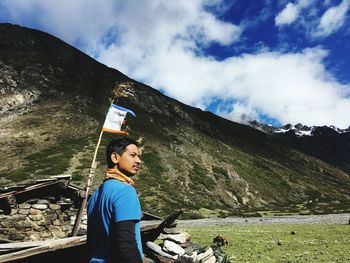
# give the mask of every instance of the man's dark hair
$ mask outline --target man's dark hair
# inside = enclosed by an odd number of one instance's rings
[[[115,165],[111,159],[111,154],[114,152],[120,155],[122,155],[128,145],[133,144],[137,146],[138,146],[138,144],[135,140],[128,138],[121,138],[117,139],[112,139],[109,143],[106,150],[106,155],[108,168],[113,168]]]

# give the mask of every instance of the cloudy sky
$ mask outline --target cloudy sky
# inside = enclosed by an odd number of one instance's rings
[[[187,104],[211,111],[219,115],[232,120],[242,122],[242,115],[278,126],[288,123],[295,124],[299,122],[309,125],[334,125],[343,129],[350,126],[350,0],[297,0],[293,1],[277,0],[181,0],[174,1],[158,0],[73,0],[0,0],[0,22],[8,22],[42,30],[62,39],[103,63],[119,70],[135,79],[160,90],[167,95]]]

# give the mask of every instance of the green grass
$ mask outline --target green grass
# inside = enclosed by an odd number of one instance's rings
[[[69,166],[69,163],[72,156],[82,150],[84,146],[88,144],[88,138],[77,138],[75,139],[68,139],[64,140],[60,143],[47,149],[32,154],[26,157],[25,162],[23,162],[22,167],[4,175],[7,179],[16,182],[24,181],[24,180],[32,178],[33,176],[54,175],[61,174],[65,172]]]
[[[200,185],[207,189],[212,190],[214,189],[216,184],[214,180],[207,175],[209,173],[208,172],[205,168],[201,166],[196,163],[193,163],[193,168],[190,174],[191,180],[192,178],[193,189],[200,190],[201,190]]]
[[[350,262],[350,225],[251,225],[247,226],[223,226],[189,227],[181,229],[192,234],[192,242],[205,246],[211,245],[213,238],[219,234],[227,239],[230,243],[224,249],[231,262],[330,262]],[[291,234],[294,230],[295,234]]]

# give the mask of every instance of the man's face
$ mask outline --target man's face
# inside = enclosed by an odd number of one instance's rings
[[[137,146],[133,144],[131,144],[126,147],[124,152],[120,155],[119,155],[115,153],[112,153],[116,155],[117,162],[116,164],[119,170],[129,176],[135,175],[139,170],[141,162],[140,156],[140,152]]]

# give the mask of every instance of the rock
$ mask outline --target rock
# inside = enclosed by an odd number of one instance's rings
[[[33,215],[40,215],[43,213],[39,210],[35,209],[30,209],[30,214]]]
[[[21,203],[23,204],[19,204],[18,207],[20,209],[27,209],[31,208],[31,204],[25,203]]]
[[[33,221],[40,221],[44,219],[44,216],[40,214],[36,215],[29,215],[28,217]]]
[[[175,228],[164,228],[163,231],[163,233],[168,234],[178,234],[182,232],[178,229],[176,228]]]
[[[150,241],[149,240],[146,244],[149,249],[150,249],[159,255],[161,255],[161,256],[173,259],[177,259],[178,258],[177,254],[176,256],[173,256],[163,251],[161,247],[158,245]]]
[[[26,215],[16,214],[12,216],[11,215],[11,220],[15,222],[25,220],[26,219]]]
[[[28,210],[30,209],[18,209],[18,212],[19,214],[28,215],[30,211]]]
[[[55,221],[58,217],[56,213],[53,214],[51,213],[47,214],[46,213],[45,218],[50,221]]]
[[[181,256],[181,255],[185,254],[185,250],[177,244],[169,240],[165,240],[163,244],[163,250],[172,254],[176,254]]]
[[[205,252],[202,253],[197,256],[196,260],[198,260],[199,261],[204,259],[207,258],[211,257],[213,255],[213,251],[211,247],[208,247]]]
[[[36,240],[40,240],[41,238],[40,239],[40,234],[38,233],[32,233],[27,237],[29,241],[30,239],[31,241]]]
[[[60,210],[61,208],[61,206],[57,204],[50,204],[49,207],[50,209],[55,210]]]
[[[55,220],[51,223],[55,226],[62,226],[62,222],[59,220],[57,219]]]
[[[46,228],[42,226],[39,226],[35,224],[33,226],[33,230],[37,232],[41,232],[46,230]],[[35,240],[34,238],[33,240]]]
[[[64,225],[61,227],[62,231],[69,232],[71,232],[72,228],[72,227],[68,225]]]
[[[0,228],[0,234],[3,235],[8,235],[11,231],[15,230],[12,228]]]
[[[187,241],[187,242],[179,244],[181,247],[185,249],[185,248],[190,247],[191,247],[191,243]]]
[[[66,237],[66,233],[63,231],[62,230],[60,227],[54,226],[49,226],[48,229],[50,231],[54,238],[55,237],[62,238]]]
[[[188,246],[184,248],[185,252],[185,254],[190,254],[194,252],[192,251],[194,251],[192,246]]]
[[[161,234],[159,237],[159,239],[164,240],[169,240],[173,241],[177,243],[186,243],[187,240],[190,240],[191,236],[189,234],[185,232],[180,232],[182,233],[171,235],[173,234]]]
[[[198,261],[196,260],[197,256],[197,252],[195,250],[193,253],[189,254],[185,254],[179,258],[180,260],[180,262],[193,263],[197,263]]]
[[[211,256],[207,259],[203,259],[203,260],[199,262],[206,263],[215,263],[216,261],[216,260],[215,256]]]
[[[37,223],[39,226],[43,226],[46,227],[51,225],[51,222],[47,220],[42,220],[44,221],[40,221]]]
[[[36,204],[32,205],[32,208],[39,210],[45,210],[49,207],[48,206],[47,204]]]
[[[50,237],[52,237],[52,236],[51,232],[47,231],[42,231],[44,232],[40,232],[39,234],[41,238],[46,239]]]
[[[12,240],[14,240],[21,241],[25,239],[25,235],[24,233],[16,232],[18,231],[14,232],[9,235],[9,239]]]
[[[24,221],[19,221],[15,223],[15,227],[19,232],[30,229],[33,227],[33,224],[30,222],[26,220]]]
[[[37,204],[49,204],[49,201],[44,199],[39,199],[41,200],[38,200]]]
[[[14,222],[11,220],[5,220],[1,222],[1,226],[4,228],[10,228],[14,227]]]
[[[12,208],[11,211],[11,215],[17,214],[18,213],[18,209],[14,208]]]

